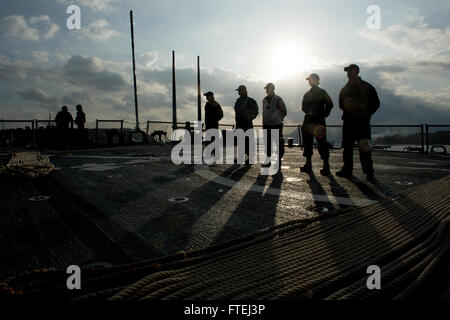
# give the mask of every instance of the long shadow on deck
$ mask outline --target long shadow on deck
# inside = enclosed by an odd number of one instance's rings
[[[216,180],[225,177],[232,177],[237,183],[250,169],[250,167],[244,166],[231,166],[216,178],[182,196],[189,198],[189,202],[174,203],[170,205],[156,217],[146,222],[144,226],[137,232],[150,241],[162,251],[169,254],[182,250],[207,246],[211,240],[210,236],[201,236],[207,234],[219,226],[215,225],[223,219],[218,215],[226,215],[226,212],[217,212],[213,211],[213,207],[221,200],[232,187],[221,185]],[[206,223],[208,230],[196,229],[199,228],[204,228]],[[197,225],[197,222],[202,219],[206,220]],[[209,217],[205,214],[211,215],[216,212],[216,215]],[[218,192],[219,188],[223,192]]]

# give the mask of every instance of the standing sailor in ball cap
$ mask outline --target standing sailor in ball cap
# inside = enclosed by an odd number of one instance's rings
[[[66,129],[73,128],[73,119],[72,114],[68,111],[68,107],[66,106],[62,106],[61,111],[58,112],[55,118],[56,125],[58,129]]]
[[[284,141],[282,132],[283,130],[283,121],[287,114],[287,110],[285,104],[283,100],[279,95],[275,95],[275,85],[272,83],[267,83],[264,89],[266,90],[267,96],[263,99],[262,103],[263,113],[263,129],[267,129],[266,153],[269,158],[272,152],[271,133],[272,130],[279,130],[279,153],[278,157],[279,165],[279,173],[281,170],[281,160],[285,152],[284,147]]]
[[[204,94],[205,98],[206,96],[207,102],[205,105],[205,130],[214,129],[219,129],[219,122],[223,117],[223,111],[220,104],[216,101],[214,97],[214,92],[209,91]],[[207,146],[215,140],[214,135],[211,140],[206,142],[204,146]],[[213,151],[214,156],[216,151]]]
[[[305,79],[309,81],[311,88],[308,92],[305,93],[302,102],[302,110],[305,114],[305,115],[302,127],[302,136],[304,152],[303,155],[306,159],[305,164],[300,168],[301,172],[312,172],[312,164],[311,160],[313,153],[313,146],[314,138],[316,139],[318,147],[318,151],[323,161],[323,167],[320,171],[321,175],[326,176],[330,174],[329,155],[329,150],[326,135],[326,124],[325,120],[330,114],[333,107],[333,103],[330,97],[326,91],[318,86],[320,82],[319,75],[312,73]]]
[[[75,106],[77,111],[76,115],[75,122],[79,130],[83,130],[85,126],[86,120],[86,116],[84,112],[83,113],[83,108],[81,104],[79,104]]]
[[[240,97],[236,100],[234,108],[235,110],[235,119],[236,123],[235,128],[237,129],[241,129],[244,131],[246,131],[253,128],[253,120],[257,117],[258,113],[258,106],[256,101],[252,98],[248,97],[247,89],[244,85],[240,85],[236,90]],[[247,156],[246,164],[250,163],[249,159],[250,153],[250,147],[248,137],[245,140],[245,153]]]
[[[87,132],[85,129],[86,118],[86,114],[83,112],[83,108],[81,104],[77,104],[76,107],[77,112],[76,114],[75,121],[74,121],[78,128],[76,132],[77,142],[80,146],[81,145],[87,142],[88,136],[87,137]]]
[[[209,91],[204,94],[205,98],[206,96],[207,102],[205,105],[205,128],[206,130],[211,129],[218,129],[219,127],[219,122],[223,117],[223,111],[220,104],[216,101],[214,97],[214,93],[210,91]]]
[[[62,106],[61,111],[58,112],[55,118],[56,125],[58,134],[57,135],[56,140],[58,147],[66,147],[70,144],[71,136],[69,129],[73,129],[73,119],[72,115],[68,110],[68,106]]]
[[[341,90],[339,98],[339,106],[343,111],[343,133],[342,142],[344,150],[343,155],[343,160],[344,164],[341,170],[336,172],[336,176],[349,178],[352,176],[353,168],[353,145],[356,139],[358,143],[361,165],[367,179],[372,182],[375,181],[370,142],[371,136],[371,130],[370,121],[372,116],[378,109],[380,105],[380,101],[377,92],[373,86],[359,77],[359,66],[352,64],[343,69],[347,72],[348,82]]]

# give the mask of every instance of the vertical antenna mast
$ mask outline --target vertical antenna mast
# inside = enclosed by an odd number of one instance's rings
[[[200,76],[200,58],[198,55],[197,60],[197,74],[198,96],[198,119],[196,119],[200,122],[202,121],[201,104],[201,95]]]
[[[177,127],[176,102],[176,87],[175,68],[175,51],[172,51],[172,79],[173,99],[173,129],[175,130]]]
[[[133,12],[131,9],[130,14],[131,33],[132,53],[133,72],[134,88],[135,107],[136,121],[136,131],[140,131],[139,127],[138,106],[137,90],[136,79],[136,70],[135,59],[134,38],[134,31],[133,16]]]

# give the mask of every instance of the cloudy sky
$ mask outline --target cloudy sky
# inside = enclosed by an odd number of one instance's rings
[[[195,120],[197,115],[196,78],[196,57],[200,54],[202,69],[202,92],[213,91],[224,109],[226,123],[233,123],[233,105],[237,96],[234,90],[240,84],[248,85],[249,95],[260,103],[265,94],[263,87],[266,82],[275,82],[277,92],[287,103],[289,123],[301,122],[304,116],[299,110],[301,99],[308,87],[304,77],[312,71],[321,76],[321,86],[328,91],[335,104],[328,124],[339,124],[341,113],[337,105],[339,91],[347,82],[343,67],[355,62],[361,67],[361,77],[375,86],[383,104],[373,119],[373,123],[382,124],[450,123],[450,0],[407,1],[363,0],[347,1],[255,0],[34,0],[1,0],[0,8],[0,119],[47,119],[50,113],[54,116],[64,103],[72,112],[76,104],[81,103],[85,108],[89,122],[98,119],[123,119],[133,122],[134,110],[130,39],[129,10],[134,9],[136,51],[140,120],[171,120],[171,50],[177,53],[177,91],[178,117],[180,121]],[[70,4],[77,4],[81,11],[81,30],[69,30],[66,23],[71,14],[65,13]],[[367,22],[373,21],[367,10],[373,4],[380,8],[380,29],[369,28]]]

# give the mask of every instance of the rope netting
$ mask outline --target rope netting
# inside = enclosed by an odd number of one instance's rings
[[[18,176],[37,177],[43,175],[47,175],[55,169],[54,165],[50,162],[49,157],[42,154],[38,152],[13,152],[9,161],[6,165],[0,165],[0,175],[14,176]]]
[[[396,196],[362,208],[347,209],[330,213],[319,217],[292,221],[237,239],[217,244],[208,248],[186,252],[138,263],[102,269],[82,270],[82,290],[68,290],[66,286],[67,275],[64,270],[39,270],[14,276],[0,284],[2,295],[13,295],[85,299],[119,300],[128,299],[142,300],[153,299],[211,299],[220,300],[241,299],[404,299],[425,297],[437,282],[443,285],[437,296],[448,299],[450,281],[444,275],[449,271],[450,215],[450,177],[406,191]],[[367,268],[372,265],[380,266],[381,274],[381,290],[369,290],[367,286]]]

